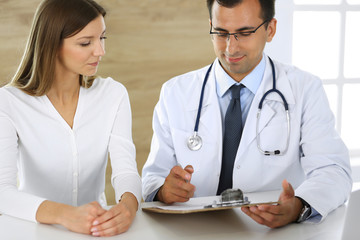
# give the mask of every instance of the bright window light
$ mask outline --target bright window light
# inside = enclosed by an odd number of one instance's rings
[[[345,49],[344,72],[345,78],[356,78],[360,77],[359,58],[360,52],[360,48],[359,44],[360,40],[360,33],[358,30],[358,25],[360,21],[360,12],[347,12],[346,16]]]
[[[339,61],[340,39],[340,12],[294,11],[293,32],[293,53],[292,60],[293,64],[322,78],[323,79],[336,79],[339,74]]]
[[[342,137],[349,150],[360,150],[360,112],[357,105],[360,101],[360,84],[344,84],[343,104],[342,127]]]

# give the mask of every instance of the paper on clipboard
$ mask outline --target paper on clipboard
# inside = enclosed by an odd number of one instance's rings
[[[229,209],[236,208],[244,206],[248,206],[266,204],[277,204],[277,202],[271,202],[273,201],[265,202],[251,203],[234,205],[214,206],[219,204],[220,200],[219,196],[212,196],[214,197],[209,197],[191,198],[188,202],[180,203],[176,203],[169,205],[163,204],[158,202],[154,204],[149,203],[143,204],[142,209],[144,211],[160,213],[173,214],[183,214],[201,212],[215,211]],[[208,207],[212,205],[215,207]]]

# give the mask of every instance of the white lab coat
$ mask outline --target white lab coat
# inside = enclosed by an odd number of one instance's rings
[[[275,61],[276,83],[277,87],[284,95],[289,105],[291,131],[288,152],[283,156],[265,156],[258,151],[256,139],[256,117],[259,102],[266,91],[272,88],[272,73],[270,63],[266,56],[266,66],[264,77],[251,105],[243,131],[242,137],[234,164],[233,177],[233,188],[241,188],[244,192],[267,191],[281,189],[281,181],[286,178],[296,190],[296,195],[301,197],[305,200],[324,217],[331,211],[346,201],[351,191],[352,183],[348,151],[346,147],[334,128],[335,121],[320,79],[291,66],[284,65]],[[199,127],[199,134],[203,141],[202,149],[192,152],[187,146],[187,140],[193,133],[203,79],[209,66],[174,78],[165,83],[162,88],[159,101],[154,109],[153,126],[154,133],[149,156],[142,173],[143,183],[143,195],[144,199],[163,184],[166,177],[172,168],[178,164],[184,167],[191,164],[195,169],[190,182],[197,187],[193,197],[216,195],[221,168],[222,154],[222,141],[223,135],[221,115],[217,96],[214,69],[210,74],[205,91]],[[287,131],[284,109],[281,99],[277,94],[269,94],[264,102],[259,127],[261,145],[264,150],[284,149],[286,141]]]

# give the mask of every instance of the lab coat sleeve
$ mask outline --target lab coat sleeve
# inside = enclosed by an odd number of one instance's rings
[[[0,213],[31,221],[36,222],[36,213],[39,206],[46,199],[19,191],[17,185],[17,176],[18,170],[17,166],[18,160],[18,138],[16,129],[12,120],[9,114],[11,112],[11,108],[7,98],[5,97],[6,93],[0,89],[0,163]]]
[[[136,155],[135,146],[132,139],[132,124],[131,109],[128,94],[124,86],[122,85],[116,85],[121,87],[117,97],[120,97],[119,106],[115,118],[109,142],[109,151],[112,169],[112,176],[111,178],[113,187],[115,191],[116,202],[120,200],[122,195],[126,192],[132,193],[137,199],[140,205],[141,199],[141,179],[138,173],[135,158]]]
[[[143,199],[147,200],[148,196],[163,185],[165,179],[168,175],[173,166],[177,165],[170,129],[168,115],[167,97],[165,93],[165,89],[168,85],[168,83],[165,83],[161,90],[160,97],[159,101],[155,107],[154,111],[153,120],[153,135],[152,139],[150,152],[147,160],[143,168],[142,173],[142,183]]]
[[[311,205],[320,214],[323,219],[333,210],[345,203],[350,194],[352,186],[351,170],[350,166],[348,150],[335,129],[335,121],[334,116],[331,112],[327,98],[320,79],[316,79],[309,82],[305,82],[302,94],[302,102],[301,137],[300,141],[301,153],[300,159],[302,167],[306,176],[306,180],[296,189],[296,195],[301,197]]]

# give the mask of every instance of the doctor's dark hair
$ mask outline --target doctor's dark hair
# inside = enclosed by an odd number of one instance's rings
[[[78,33],[92,21],[98,17],[107,15],[105,9],[92,0],[43,0],[38,7],[35,13],[30,32],[22,59],[16,72],[9,85],[16,87],[28,94],[34,96],[41,96],[46,94],[51,87],[55,76],[55,65],[58,52],[62,45],[64,39],[74,36]],[[79,75],[79,85],[86,87],[90,87],[95,79],[94,75],[91,77]]]
[[[275,15],[275,0],[258,0],[261,6],[262,10],[262,16],[260,16],[264,21],[268,20],[269,22]],[[207,0],[207,6],[209,11],[210,21],[212,18],[212,8],[215,1],[221,6],[228,8],[232,8],[239,4],[240,4],[244,1],[242,0]]]

